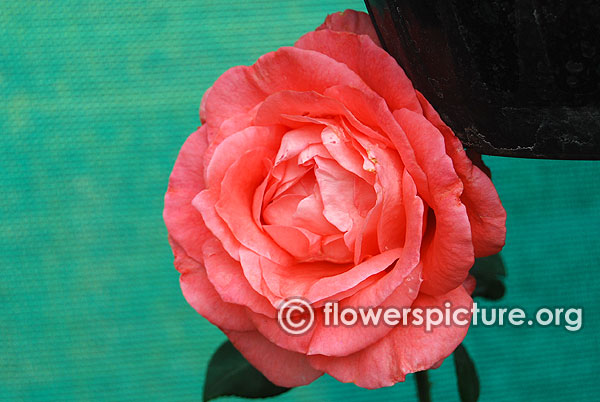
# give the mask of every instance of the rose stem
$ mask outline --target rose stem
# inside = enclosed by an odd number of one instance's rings
[[[430,384],[428,378],[428,374],[427,370],[423,371],[415,372],[418,397],[419,402],[431,402],[430,389]]]

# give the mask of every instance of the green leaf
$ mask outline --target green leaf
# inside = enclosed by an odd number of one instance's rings
[[[479,381],[475,366],[467,352],[466,348],[461,344],[456,349],[453,354],[459,394],[462,402],[474,402],[478,400],[480,389]]]
[[[487,257],[477,258],[474,265],[472,269],[479,270],[484,270],[488,273],[500,277],[506,277],[506,270],[500,254],[496,254]]]
[[[480,297],[491,300],[499,300],[504,296],[506,288],[503,282],[497,279],[496,279],[485,282],[478,280],[477,286],[472,295],[474,297]]]
[[[277,386],[272,383],[246,360],[228,340],[217,349],[211,358],[207,370],[203,400],[206,402],[224,396],[235,396],[247,398],[261,398],[275,396],[283,393],[291,389]]]
[[[505,287],[502,279],[506,276],[506,272],[504,264],[499,254],[486,257],[476,259],[474,264],[469,273],[476,278],[477,284],[472,297],[481,297],[493,300],[496,300],[502,298],[505,292]]]

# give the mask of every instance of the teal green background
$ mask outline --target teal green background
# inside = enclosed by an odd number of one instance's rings
[[[295,41],[301,34],[317,27],[328,13],[348,8],[365,9],[359,0],[273,2],[219,1],[76,1],[0,2],[0,265],[3,273],[0,282],[0,399],[37,401],[60,400],[158,400],[181,401],[201,399],[205,368],[212,352],[225,337],[189,307],[181,295],[161,214],[168,177],[181,144],[199,124],[198,108],[203,92],[230,66],[253,63],[260,55]],[[594,400],[598,393],[600,309],[597,302],[600,289],[600,162],[566,162],[487,158],[508,214],[508,237],[503,255],[509,272],[506,297],[497,306],[522,306],[530,311],[543,306],[584,307],[584,328],[575,334],[555,327],[475,327],[465,341],[482,377],[481,401],[522,400]],[[368,391],[326,377],[278,398],[282,401],[328,401],[415,400],[413,378],[392,388]],[[431,374],[434,401],[457,400],[453,366],[450,359]]]

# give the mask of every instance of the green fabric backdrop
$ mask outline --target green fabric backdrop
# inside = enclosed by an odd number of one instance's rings
[[[0,400],[200,400],[207,360],[225,337],[190,308],[181,295],[161,215],[167,179],[181,144],[199,123],[198,108],[202,94],[220,74],[233,65],[252,63],[261,54],[292,43],[303,33],[318,26],[327,14],[347,8],[365,9],[359,0],[257,1],[127,1],[4,1],[0,3],[0,186],[0,257],[2,276],[0,283]],[[466,343],[478,366],[482,387],[481,400],[593,400],[598,391],[600,310],[597,303],[600,287],[597,271],[600,261],[600,162],[565,162],[486,158],[508,213],[508,236],[504,256],[509,272],[506,298],[497,304],[525,306],[529,311],[542,306],[583,306],[585,328],[573,334],[562,328],[519,327],[476,327],[469,332]],[[414,381],[371,392],[326,377],[278,398],[282,401],[329,401],[414,400]],[[431,374],[434,401],[457,400],[453,366],[450,360]]]

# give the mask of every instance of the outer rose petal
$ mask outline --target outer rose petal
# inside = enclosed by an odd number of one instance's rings
[[[214,238],[207,241],[204,246],[204,257],[206,272],[208,280],[212,283],[222,300],[236,305],[245,306],[251,310],[269,317],[275,318],[277,313],[274,307],[261,295],[254,290],[249,284],[242,271],[239,261],[236,261],[229,256],[217,239]]]
[[[200,110],[200,116],[202,123],[210,126],[214,129],[218,129],[223,122],[233,116],[246,113],[265,98],[266,94],[257,85],[253,75],[253,71],[252,67],[246,66],[237,66],[228,70],[216,80],[212,87],[207,90],[202,99]]]
[[[386,324],[382,320],[376,325],[372,324],[367,326],[359,324],[350,327],[340,326],[325,326],[322,310],[318,310],[315,329],[311,337],[308,355],[345,356],[359,351],[379,340],[394,329]],[[412,266],[409,261],[398,261],[396,268],[396,286],[390,295],[384,300],[376,305],[368,304],[359,304],[343,301],[339,303],[340,310],[347,306],[354,307],[358,306],[381,307],[383,312],[385,307],[391,307],[399,309],[410,307],[417,295],[420,284],[421,266]],[[364,292],[371,287],[365,287]]]
[[[335,32],[326,30],[307,33],[296,42],[295,46],[300,48],[313,50],[317,51],[345,64],[362,78],[369,87],[383,97],[391,110],[406,108],[421,113],[421,106],[417,98],[413,85],[395,59],[384,50],[367,37],[345,32]]]
[[[277,347],[266,339],[256,331],[247,332],[225,331],[232,343],[249,362],[275,384],[284,387],[295,387],[310,384],[324,373],[315,369],[309,364],[306,356],[302,354],[293,352]]]
[[[191,204],[192,199],[205,188],[203,176],[202,160],[207,147],[206,135],[207,127],[203,126],[189,136],[181,149],[170,177],[167,191],[165,197],[165,204],[163,216],[169,235],[191,256],[197,260],[202,262],[202,245],[211,235],[205,226],[200,214]]]
[[[464,189],[461,199],[467,208],[469,219],[471,225],[475,257],[482,257],[498,253],[504,247],[506,232],[506,212],[503,207],[493,184],[488,176],[471,162],[467,156],[460,141],[454,134],[449,127],[444,124],[439,115],[421,94],[416,93],[423,108],[425,117],[435,125],[444,136],[447,154],[452,158],[455,168],[464,185]]]
[[[474,260],[471,230],[466,209],[460,199],[463,188],[450,159],[445,152],[444,141],[440,132],[427,120],[422,115],[403,109],[393,113],[410,140],[418,161],[427,175],[427,183],[432,198],[429,204],[435,214],[435,220],[431,220],[433,225],[428,228],[425,239],[422,259],[424,264],[422,291],[429,294],[443,294],[460,285],[466,278]]]
[[[366,326],[358,325],[352,327],[338,326],[325,326],[322,308],[315,308],[315,323],[309,331],[301,335],[290,335],[284,332],[276,320],[267,319],[257,314],[250,314],[249,317],[261,334],[274,344],[287,350],[310,355],[344,356],[355,353],[376,342],[393,329],[383,324]],[[409,307],[417,295],[420,282],[420,266],[414,267],[408,266],[411,262],[407,257],[406,261],[399,262],[395,268],[395,286],[387,298],[384,292],[374,292],[362,294],[359,300],[364,300],[368,297],[376,298],[383,295],[385,299],[379,301],[374,305],[340,301],[340,310],[347,306],[354,307],[361,306],[365,307],[392,306],[398,308]],[[368,277],[364,282],[368,284],[372,282]],[[370,289],[368,285],[362,291]],[[378,288],[384,288],[384,284]]]
[[[381,340],[359,352],[345,357],[309,356],[309,360],[312,366],[319,370],[323,370],[342,382],[351,382],[363,388],[373,389],[393,385],[398,382],[404,381],[406,374],[431,368],[441,360],[450,355],[462,341],[468,330],[468,326],[438,326],[427,332],[425,326],[403,325],[399,324],[394,330]],[[472,300],[463,287],[459,286],[447,294],[435,297],[423,295],[419,295],[412,307],[438,307],[444,309],[444,303],[449,300],[452,304],[452,309],[463,307],[470,311]]]
[[[195,310],[210,322],[222,329],[245,331],[251,330],[255,327],[249,319],[245,308],[239,305],[224,302],[220,297],[208,279],[205,271],[201,264],[188,256],[173,240],[171,243],[175,256],[175,265],[182,274],[180,278],[181,289],[186,300]]]
[[[192,200],[192,204],[202,215],[202,217],[206,226],[215,237],[220,240],[224,248],[234,259],[239,260],[239,250],[241,245],[233,235],[231,231],[224,221],[216,212],[214,207],[218,200],[218,194],[215,190],[206,189],[201,192]]]
[[[469,295],[473,295],[472,294],[476,287],[477,282],[474,276],[470,275],[469,275],[465,281],[464,281],[462,286],[463,286]]]
[[[342,12],[338,12],[327,16],[325,22],[316,29],[318,30],[328,30],[354,33],[358,35],[368,35],[377,46],[381,46],[379,39],[368,14],[349,9]]]
[[[203,99],[201,107],[203,118],[210,127],[217,129],[224,121],[233,116],[242,113],[247,113],[266,98],[270,94],[285,90],[322,92],[330,86],[344,84],[367,90],[366,84],[352,71],[346,65],[318,52],[291,47],[283,47],[276,51],[261,56],[253,66],[238,66],[227,71],[217,80]]]

